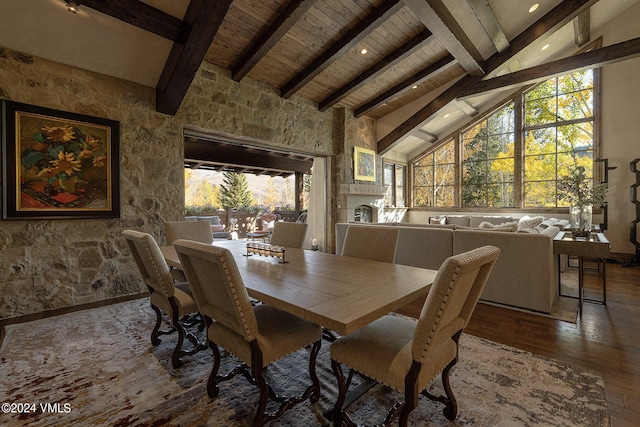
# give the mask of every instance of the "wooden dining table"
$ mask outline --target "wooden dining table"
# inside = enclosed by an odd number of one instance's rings
[[[275,257],[258,255],[247,256],[247,242],[241,240],[215,241],[213,245],[228,248],[233,255],[249,295],[254,298],[343,335],[350,333],[428,293],[437,273],[433,270],[350,257],[345,257],[322,252],[290,248],[285,248],[285,264]],[[181,263],[173,246],[160,246],[168,265],[181,269]]]

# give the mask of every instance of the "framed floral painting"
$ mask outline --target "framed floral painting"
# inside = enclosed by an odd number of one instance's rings
[[[111,120],[3,100],[2,107],[3,209],[3,219],[107,218],[116,218],[120,216],[119,173],[119,122]]]
[[[355,146],[354,149],[354,176],[355,180],[366,181],[375,181],[375,160],[376,162],[375,151]]]

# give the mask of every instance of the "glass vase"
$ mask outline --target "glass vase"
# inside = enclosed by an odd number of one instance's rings
[[[585,205],[583,206],[574,206],[570,207],[571,223],[571,227],[575,236],[578,237],[587,237],[591,234],[592,218],[592,205]]]

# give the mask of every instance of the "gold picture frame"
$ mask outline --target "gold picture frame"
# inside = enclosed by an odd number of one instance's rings
[[[119,169],[119,122],[112,120],[3,100],[2,107],[3,201],[3,220],[94,218],[120,218]]]
[[[354,147],[354,180],[375,182],[376,178],[376,153],[372,150],[359,147]]]

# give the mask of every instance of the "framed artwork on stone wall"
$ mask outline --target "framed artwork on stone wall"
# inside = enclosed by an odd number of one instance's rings
[[[2,101],[2,157],[3,183],[2,211],[4,220],[95,218],[120,218],[119,153],[119,122],[107,119],[8,101]]]
[[[375,151],[355,146],[354,149],[354,176],[355,180],[366,181],[375,181]]]

